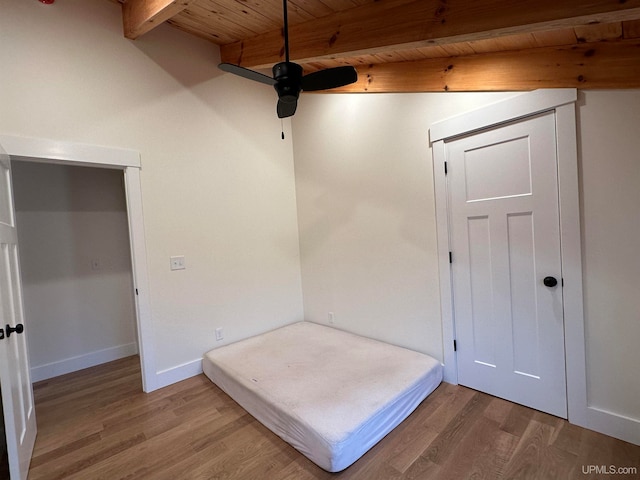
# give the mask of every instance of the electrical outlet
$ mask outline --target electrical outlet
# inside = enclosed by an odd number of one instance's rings
[[[185,261],[185,257],[186,256],[183,255],[179,256],[171,256],[170,259],[170,266],[171,270],[179,270],[184,269],[186,268]]]
[[[221,341],[224,339],[224,335],[223,328],[217,328],[216,327],[215,332],[216,341]]]
[[[330,324],[334,324],[335,323],[334,312],[329,312],[328,315],[328,320]]]

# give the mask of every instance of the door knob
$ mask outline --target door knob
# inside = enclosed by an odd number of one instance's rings
[[[548,287],[554,287],[556,286],[558,282],[556,278],[551,276],[548,276],[543,279],[543,284]]]
[[[9,338],[11,334],[11,333],[15,332],[15,333],[19,334],[23,333],[24,329],[24,328],[23,324],[18,324],[14,327],[11,327],[11,326],[7,324],[5,328],[6,333],[6,337]]]

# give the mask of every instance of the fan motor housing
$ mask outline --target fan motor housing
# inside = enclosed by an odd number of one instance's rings
[[[302,89],[301,83],[302,83],[303,70],[301,66],[292,62],[280,62],[282,63],[275,64],[272,69],[274,79],[276,80],[274,87],[280,100],[284,102],[291,103],[296,102]]]

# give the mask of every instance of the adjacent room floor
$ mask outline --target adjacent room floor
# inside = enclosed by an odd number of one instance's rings
[[[640,473],[640,447],[572,425],[561,419],[466,388],[443,383],[412,415],[348,469],[335,475],[325,472],[256,421],[202,374],[149,394],[142,393],[138,356],[134,356],[34,384],[38,432],[29,480],[126,479],[193,479],[292,480],[315,479],[458,479],[475,478],[569,479],[610,478],[596,472],[591,466],[635,467]],[[638,478],[634,475],[615,475],[615,478]]]

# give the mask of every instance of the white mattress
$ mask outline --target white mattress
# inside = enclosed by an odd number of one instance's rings
[[[427,355],[309,322],[301,322],[207,352],[203,360],[203,371],[210,379],[260,422],[325,470],[335,472],[347,468],[403,420],[438,386],[442,379],[442,368],[439,362]]]

